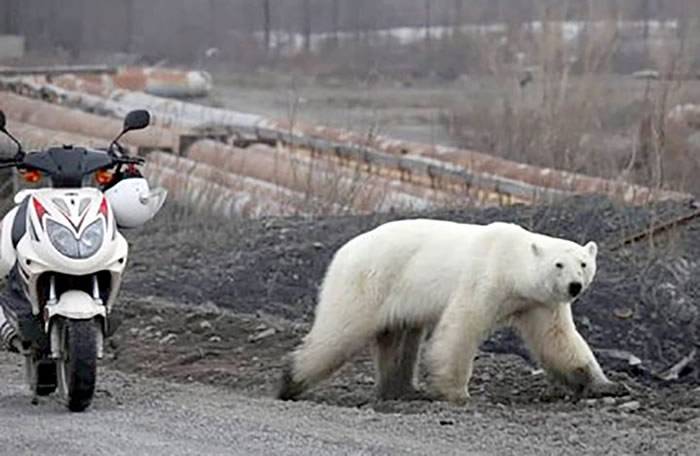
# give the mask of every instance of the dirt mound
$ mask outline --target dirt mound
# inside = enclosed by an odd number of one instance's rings
[[[486,223],[497,220],[515,222],[533,230],[582,242],[595,239],[600,245],[598,276],[594,285],[574,307],[577,324],[586,339],[597,349],[627,350],[642,360],[642,365],[633,366],[608,352],[601,360],[606,368],[625,372],[647,383],[658,381],[652,373],[658,373],[690,354],[700,341],[699,306],[700,289],[693,279],[700,271],[700,219],[690,221],[660,238],[646,239],[624,248],[616,248],[621,241],[658,223],[693,211],[689,203],[663,203],[646,207],[620,206],[600,197],[577,197],[549,206],[512,206],[503,208],[450,210],[416,214],[400,214],[312,219],[297,218],[227,221],[187,214],[177,208],[171,208],[154,223],[126,235],[132,243],[132,257],[124,289],[141,296],[153,296],[195,307],[211,303],[239,314],[283,319],[293,322],[308,322],[312,318],[318,286],[334,252],[351,237],[389,220],[411,217],[439,218],[463,222]],[[510,332],[499,332],[481,347],[489,352],[518,354],[528,359],[519,341]],[[700,383],[700,366],[696,358],[679,371],[680,382]]]

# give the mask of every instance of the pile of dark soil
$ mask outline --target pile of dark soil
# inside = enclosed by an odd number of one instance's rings
[[[657,375],[687,356],[700,344],[700,289],[694,277],[698,275],[700,252],[700,219],[695,219],[666,233],[663,237],[651,237],[622,248],[617,248],[623,240],[656,224],[693,211],[690,202],[661,203],[653,206],[635,207],[619,205],[601,197],[576,197],[548,206],[512,206],[504,208],[451,210],[417,214],[399,214],[305,219],[297,218],[229,221],[188,215],[178,208],[171,208],[142,230],[126,233],[132,244],[131,259],[124,290],[135,296],[151,296],[197,308],[212,303],[237,315],[294,322],[309,322],[312,318],[318,286],[334,252],[349,239],[388,220],[413,217],[427,217],[474,223],[501,221],[515,222],[533,230],[583,243],[592,239],[599,243],[598,274],[593,286],[575,306],[576,321],[580,331],[595,349],[612,349],[628,351],[643,360],[641,365],[633,366],[608,352],[600,353],[605,369],[625,373],[648,385],[660,382]],[[496,334],[481,347],[487,352],[518,354],[528,359],[518,339],[506,331]],[[679,368],[674,383],[700,383],[699,356]],[[289,337],[280,347],[286,349],[294,345],[302,333],[296,331],[279,331],[274,338]],[[284,350],[274,350],[270,359],[278,360]],[[235,350],[239,341],[233,339],[230,349]],[[526,361],[520,360],[523,369],[528,368]]]
[[[189,308],[162,299],[150,297],[124,296],[122,300],[124,322],[110,342],[107,364],[118,369],[185,383],[198,382],[227,387],[251,396],[273,397],[276,390],[285,355],[296,346],[309,325],[267,316],[260,317],[227,311],[211,304]],[[579,413],[589,408],[622,416],[631,412],[646,417],[655,423],[670,422],[691,426],[700,418],[700,396],[695,388],[680,384],[672,384],[663,388],[645,384],[622,373],[608,370],[612,378],[628,385],[631,393],[626,397],[576,401],[551,385],[544,375],[535,373],[530,365],[521,357],[509,354],[481,353],[476,359],[474,373],[469,386],[472,396],[466,407],[427,399],[392,401],[378,401],[374,393],[373,366],[367,349],[330,378],[303,395],[302,399],[335,406],[370,408],[378,412],[397,414],[428,414],[446,425],[477,419],[479,414],[502,415],[510,421],[530,425],[548,414]]]

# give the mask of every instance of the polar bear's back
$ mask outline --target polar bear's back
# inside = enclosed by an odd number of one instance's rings
[[[413,219],[386,223],[347,242],[336,254],[327,272],[321,292],[320,306],[332,306],[336,302],[352,299],[353,303],[347,305],[359,313],[364,310],[374,313],[379,306],[383,315],[382,319],[394,321],[398,319],[418,321],[434,320],[438,318],[456,287],[464,285],[465,280],[476,277],[486,269],[493,249],[507,249],[511,239],[522,238],[523,234],[529,232],[516,225],[497,223],[486,225],[461,224],[447,221],[423,219]]]
[[[440,220],[424,219],[410,219],[385,223],[348,241],[338,252],[337,256],[347,255],[348,260],[362,261],[365,265],[386,266],[393,264],[405,264],[410,258],[417,262],[426,261],[435,256],[443,263],[449,262],[451,257],[474,256],[495,242],[506,243],[515,238],[522,240],[523,236],[533,234],[514,224],[496,222],[488,225],[466,224]]]

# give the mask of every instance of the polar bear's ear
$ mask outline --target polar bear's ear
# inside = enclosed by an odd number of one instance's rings
[[[531,249],[534,255],[536,256],[540,256],[542,253],[542,249],[534,242],[532,243],[531,244]]]
[[[584,246],[590,256],[594,258],[595,258],[597,254],[598,248],[596,243],[592,241],[591,241]]]

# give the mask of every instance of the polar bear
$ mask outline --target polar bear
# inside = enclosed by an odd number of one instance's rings
[[[419,350],[426,332],[432,332],[426,354],[430,385],[434,393],[449,401],[462,402],[468,398],[468,384],[479,344],[495,329],[503,325],[514,326],[535,358],[548,373],[580,393],[611,394],[621,386],[608,380],[586,342],[574,327],[571,303],[588,288],[596,273],[597,244],[590,242],[584,246],[570,241],[531,232],[517,225],[498,222],[487,225],[463,224],[439,220],[413,219],[386,223],[349,241],[337,251],[326,273],[320,292],[312,328],[298,348],[291,353],[282,376],[278,398],[292,399],[330,375],[367,344],[371,345],[377,373],[378,396],[382,399],[409,397],[414,393]]]

